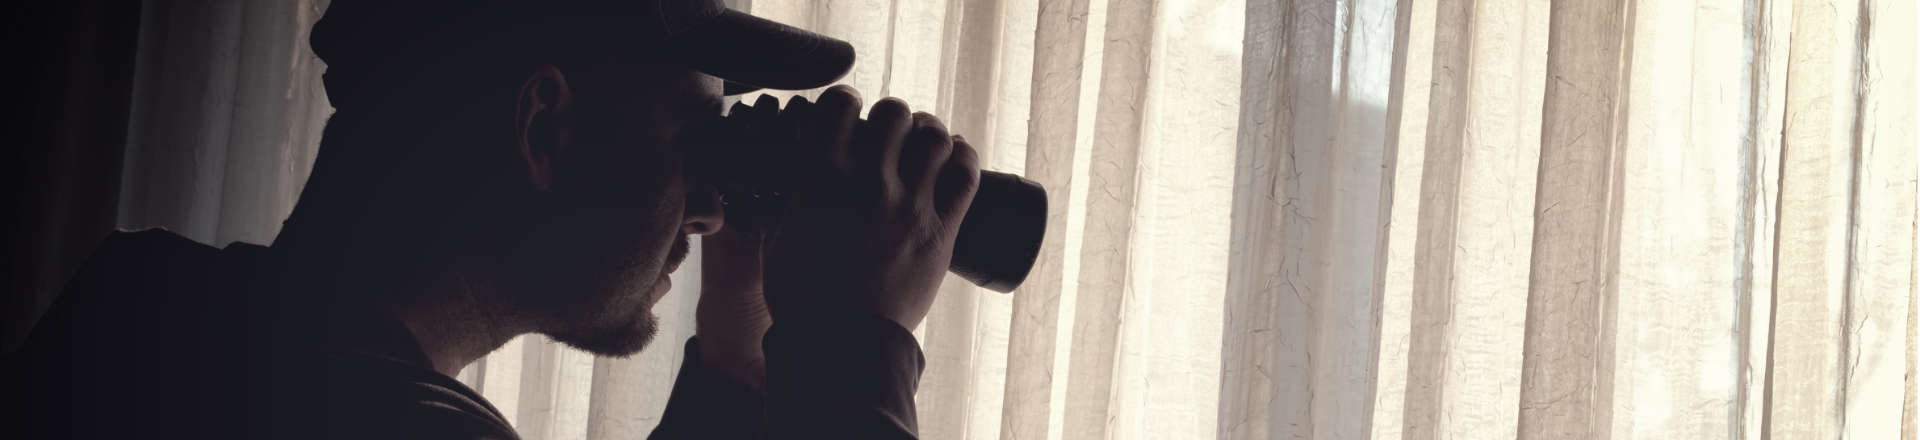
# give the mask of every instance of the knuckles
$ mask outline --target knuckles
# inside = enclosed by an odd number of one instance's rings
[[[848,85],[831,87],[813,101],[797,98],[788,103],[788,111],[813,114],[821,136],[847,142],[876,141],[873,137],[848,134],[836,137],[823,131],[841,130],[834,125],[850,120],[855,123],[847,129],[869,133],[905,133],[904,138],[882,141],[897,144],[876,146],[900,150],[904,159],[925,160],[914,164],[897,164],[902,167],[923,167],[932,179],[923,184],[889,179],[894,170],[864,170],[842,164],[836,172],[841,200],[853,209],[872,209],[897,219],[918,218],[937,221],[938,216],[921,210],[932,205],[942,204],[940,193],[971,193],[978,185],[978,154],[963,140],[955,140],[938,116],[923,112],[914,112],[905,101],[890,96],[874,102],[861,120],[862,102],[857,91]]]
[[[896,98],[888,97],[877,102],[873,105],[868,118],[869,122],[878,126],[890,128],[896,128],[908,124],[910,120],[910,110],[906,102]]]
[[[950,136],[944,128],[936,126],[927,126],[923,125],[915,128],[908,137],[915,144],[915,148],[923,148],[935,153],[948,152],[954,147]]]
[[[913,127],[908,136],[909,142],[914,143],[908,148],[925,149],[928,156],[945,158],[953,147],[953,140],[943,123],[936,117],[927,113],[919,112],[912,115]]]
[[[948,140],[948,131],[943,122],[938,117],[926,112],[915,112],[911,116],[916,133],[924,133],[930,135],[935,135]]]
[[[860,114],[861,100],[853,88],[845,86],[836,86],[825,91],[813,105],[815,111],[822,115],[826,115],[834,117],[856,117]]]

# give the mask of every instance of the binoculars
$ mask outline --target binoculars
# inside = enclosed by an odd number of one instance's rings
[[[795,120],[782,111],[774,97],[764,95],[756,105],[736,104],[726,115],[698,129],[689,136],[693,161],[721,192],[729,227],[738,227],[749,233],[762,233],[766,220],[778,215],[791,180],[797,141],[793,137]],[[953,250],[949,271],[981,287],[1004,293],[1009,292],[1023,282],[1036,260],[1044,233],[1047,206],[1046,191],[1036,183],[1016,175],[982,170],[976,195],[962,222]]]

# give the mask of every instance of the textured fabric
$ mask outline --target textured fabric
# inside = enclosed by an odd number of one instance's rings
[[[1899,0],[756,0],[735,7],[851,42],[860,56],[846,81],[872,101],[890,95],[937,114],[982,151],[988,169],[1021,173],[1048,187],[1054,203],[1041,263],[1018,291],[1002,296],[950,279],[917,336],[927,361],[916,403],[924,439],[1221,438],[1916,438],[1916,368],[1916,222],[1915,1]],[[255,14],[288,9],[310,21],[324,4],[227,0],[203,3],[218,26],[176,27],[170,43],[145,47],[177,61],[192,37],[208,45],[213,75],[164,63],[141,78],[172,78],[179,88],[136,90],[134,137],[128,156],[123,225],[166,225],[204,242],[268,240],[298,192],[326,106],[316,88],[319,66],[298,49],[299,25],[256,27]],[[537,336],[512,342],[461,374],[530,439],[638,438],[657,423],[683,353],[661,345],[627,359],[597,359]],[[657,309],[661,342],[690,338],[699,265],[686,265]]]
[[[1235,438],[1914,438],[1915,218],[1914,3],[1905,1],[1304,0],[1248,3],[1239,165],[1218,437]]]

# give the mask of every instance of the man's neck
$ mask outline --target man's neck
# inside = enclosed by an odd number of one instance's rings
[[[369,341],[372,349],[394,358],[416,361],[425,356],[426,367],[449,376],[455,376],[467,365],[503,345],[512,338],[531,331],[526,322],[488,298],[498,298],[485,259],[471,256],[489,254],[472,249],[441,248],[413,261],[406,274],[397,277],[366,276],[346,261],[360,261],[349,251],[331,248],[312,238],[289,237],[290,229],[277,238],[271,250],[291,286],[382,291],[373,295],[363,310],[397,322],[411,335],[413,344],[402,341]],[[361,329],[389,335],[396,329]],[[398,278],[398,282],[377,281]],[[363,280],[364,284],[344,280]]]
[[[439,278],[446,281],[425,284],[418,288],[423,290],[402,297],[424,299],[385,306],[383,312],[397,320],[410,332],[429,362],[428,367],[447,376],[455,376],[467,365],[502,346],[513,337],[523,334],[509,317],[497,312],[484,298],[485,284],[472,282],[466,277],[454,276]]]

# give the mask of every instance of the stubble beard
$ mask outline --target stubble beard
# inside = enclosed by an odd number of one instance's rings
[[[601,356],[624,357],[638,353],[651,343],[658,330],[659,317],[651,308],[669,292],[654,293],[661,280],[678,268],[691,250],[686,234],[679,234],[654,276],[642,285],[636,286],[625,283],[614,283],[602,290],[611,300],[598,302],[599,304],[582,304],[587,310],[579,310],[577,316],[586,317],[574,322],[586,324],[586,328],[572,327],[546,333],[554,340],[575,348]],[[626,304],[624,299],[639,298],[638,303]],[[610,321],[616,324],[607,326],[592,325]],[[642,278],[646,274],[636,274]],[[629,289],[642,289],[638,292]]]

